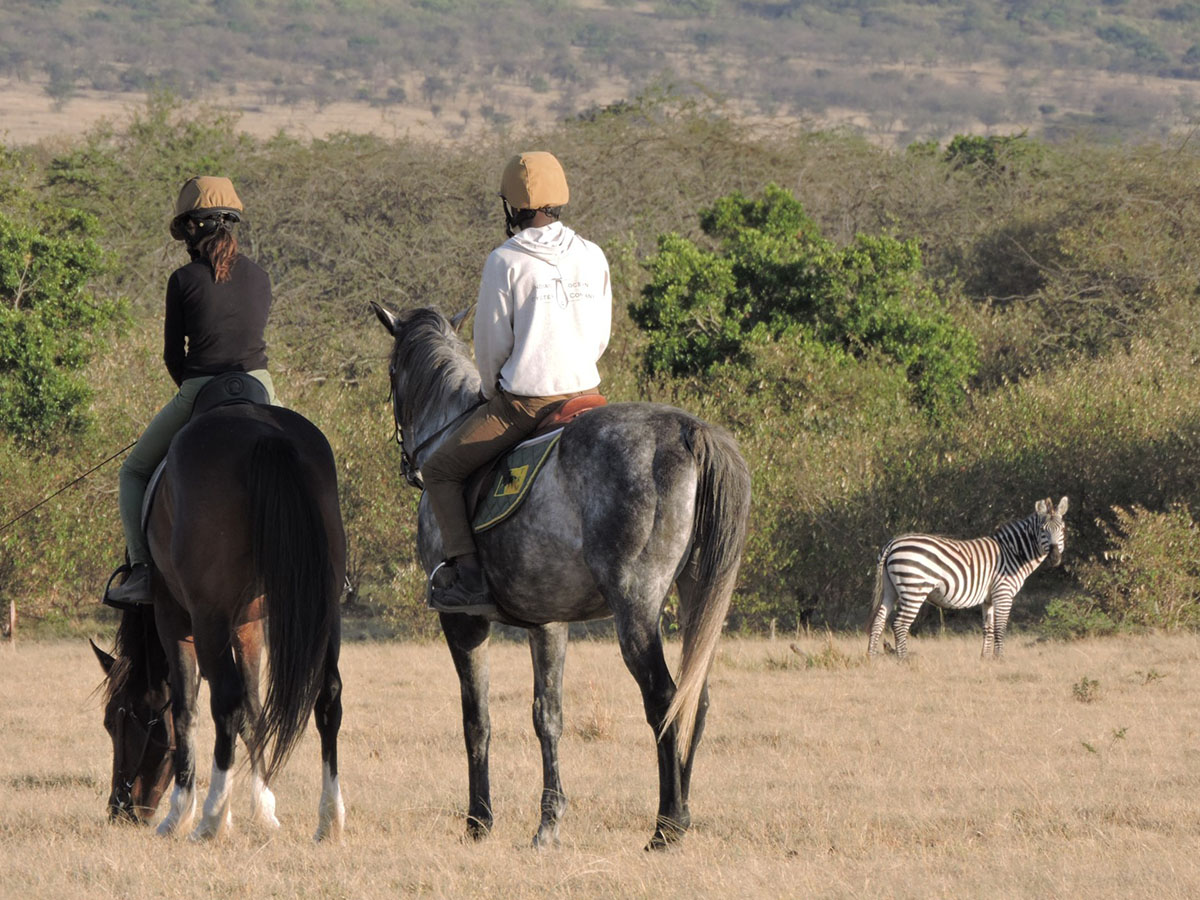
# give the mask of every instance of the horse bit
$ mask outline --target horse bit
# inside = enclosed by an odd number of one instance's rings
[[[132,773],[121,788],[116,792],[116,799],[118,808],[132,807],[132,788],[150,745],[152,738],[153,727],[165,719],[165,714],[170,706],[172,700],[168,699],[159,709],[155,711],[152,718],[143,725],[134,712],[121,706],[117,711],[119,716],[128,718],[138,727],[144,730],[144,737],[140,753],[135,764],[131,769]],[[176,750],[172,733],[165,746],[170,751]]]

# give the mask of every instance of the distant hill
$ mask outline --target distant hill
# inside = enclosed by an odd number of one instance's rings
[[[342,104],[430,127],[448,138],[487,128],[573,117],[595,106],[660,88],[717,97],[741,116],[847,125],[880,142],[901,144],[958,134],[1023,130],[1055,140],[1083,131],[1093,138],[1157,139],[1190,126],[1200,105],[1200,0],[1161,3],[1144,0],[1017,0],[1011,3],[976,0],[660,0],[651,3],[628,0],[186,0],[16,0],[0,7],[0,79],[33,87],[62,108],[84,93],[137,94],[163,89],[248,110],[281,106],[318,112]],[[5,121],[0,127],[19,134],[19,122]]]

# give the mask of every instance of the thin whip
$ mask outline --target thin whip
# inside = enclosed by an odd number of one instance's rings
[[[117,451],[107,458],[71,481],[27,510],[0,526],[0,532],[2,532],[52,499],[84,479],[90,474],[128,450],[136,444],[136,440]]]

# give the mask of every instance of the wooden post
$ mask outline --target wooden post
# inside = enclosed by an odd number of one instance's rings
[[[9,642],[15,644],[16,638],[16,611],[15,600],[10,600],[7,617],[3,630]]]

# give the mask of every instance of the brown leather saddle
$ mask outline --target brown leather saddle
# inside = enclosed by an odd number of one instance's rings
[[[554,431],[562,428],[587,411],[606,405],[608,400],[599,393],[583,395],[567,399],[553,409],[525,439],[475,472],[465,483],[464,492],[469,516],[472,520],[483,500],[486,489],[506,472],[506,459],[523,445],[537,440]]]

